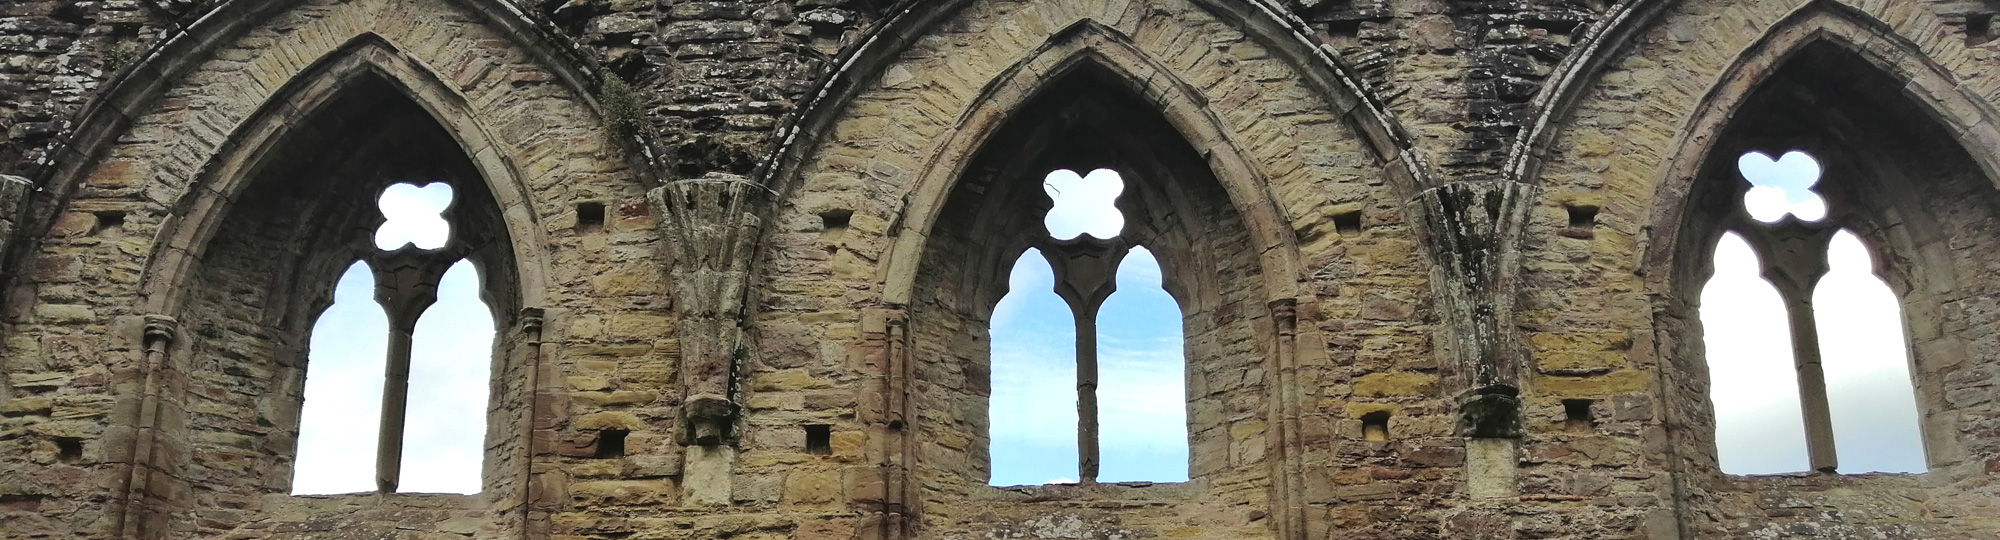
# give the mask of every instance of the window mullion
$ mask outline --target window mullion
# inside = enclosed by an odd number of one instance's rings
[[[1779,287],[1784,298],[1788,317],[1806,432],[1809,461],[1813,470],[1831,472],[1837,470],[1838,464],[1835,449],[1829,402],[1815,318],[1809,294],[1790,287]]]
[[[1834,472],[1838,467],[1827,389],[1812,299],[1816,283],[1827,273],[1826,243],[1831,231],[1787,221],[1776,228],[1764,230],[1764,241],[1753,244],[1761,251],[1760,258],[1766,262],[1765,276],[1778,291],[1785,305],[1804,422],[1809,464],[1813,471]]]
[[[1095,483],[1100,467],[1098,411],[1097,395],[1098,379],[1096,315],[1100,303],[1072,305],[1075,327],[1078,410],[1078,448],[1080,481],[1086,484]]]
[[[376,299],[388,315],[390,331],[376,463],[376,483],[378,491],[385,493],[397,492],[400,480],[400,464],[405,436],[409,382],[414,330],[424,311],[436,302],[438,285],[452,258],[450,253],[427,251],[406,246],[395,251],[378,253],[371,266],[376,274]]]
[[[412,345],[414,329],[420,310],[413,313],[392,313],[391,318],[387,369],[385,373],[382,411],[376,468],[376,483],[380,492],[393,493],[397,491],[400,477],[400,462],[404,438]]]

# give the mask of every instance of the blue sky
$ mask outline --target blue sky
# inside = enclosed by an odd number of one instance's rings
[[[1188,464],[1181,317],[1178,305],[1161,287],[1160,267],[1151,252],[1139,246],[1130,252],[1117,269],[1118,290],[1101,307],[1098,318],[1100,468],[1099,481],[1186,481]],[[996,307],[992,319],[992,398],[989,404],[991,433],[992,485],[1022,485],[1075,482],[1078,478],[1077,462],[1074,324],[1069,307],[1055,294],[1053,272],[1039,251],[1030,250],[1018,259],[1010,274],[1009,293]],[[1116,172],[1101,169],[1083,177],[1066,170],[1049,174],[1044,187],[1055,203],[1044,223],[1054,238],[1069,239],[1086,232],[1101,239],[1118,236],[1125,220],[1111,204],[1124,187]]]

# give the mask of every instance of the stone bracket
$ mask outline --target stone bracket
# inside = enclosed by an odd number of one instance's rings
[[[1483,390],[1496,387],[1518,388],[1525,362],[1514,321],[1514,306],[1519,287],[1519,247],[1522,229],[1539,197],[1538,187],[1514,182],[1453,182],[1424,191],[1409,205],[1414,216],[1425,224],[1425,244],[1433,264],[1432,276],[1440,313],[1440,350],[1449,378],[1447,395],[1471,392],[1481,396],[1497,394]],[[1496,402],[1474,400],[1487,406]]]
[[[1457,430],[1461,436],[1476,438],[1518,438],[1522,436],[1522,428],[1518,388],[1506,385],[1493,385],[1475,390],[1459,398],[1460,418]]]
[[[736,401],[735,381],[746,353],[743,347],[744,305],[761,224],[758,214],[771,191],[738,176],[718,175],[711,178],[674,181],[649,191],[648,197],[674,260],[670,265],[674,309],[679,318],[676,328],[681,352],[681,386],[686,444],[710,447],[735,441],[735,424],[742,408]]]

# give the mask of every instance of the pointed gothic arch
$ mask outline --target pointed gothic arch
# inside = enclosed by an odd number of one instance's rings
[[[1313,36],[1314,31],[1287,8],[1269,0],[1232,1],[1191,0],[1202,9],[1255,38],[1284,61],[1337,108],[1382,164],[1382,172],[1406,198],[1431,185],[1428,171],[1405,130],[1358,74]],[[756,173],[757,179],[783,193],[791,191],[800,166],[824,140],[849,107],[913,45],[969,7],[978,4],[978,0],[947,0],[931,2],[908,2],[873,27],[832,62],[839,67],[806,95],[813,96],[786,119]],[[1146,8],[1144,1],[1111,5],[1124,7],[1126,12],[1105,14],[1110,18],[1129,19]]]
[[[907,302],[914,268],[952,194],[981,165],[973,158],[1007,137],[1000,128],[1035,100],[1062,93],[1058,83],[1079,75],[1091,78],[1097,87],[1118,89],[1159,114],[1172,135],[1182,141],[1207,141],[1204,163],[1246,223],[1248,236],[1267,267],[1262,278],[1273,295],[1291,295],[1300,278],[1298,244],[1270,192],[1267,179],[1212,110],[1203,106],[1209,99],[1157,60],[1136,48],[1119,31],[1087,19],[1056,34],[1029,56],[1016,62],[985,87],[971,109],[964,111],[931,155],[911,192],[899,227],[893,233],[898,240],[889,253],[885,298],[894,304]],[[1107,167],[1111,164],[1087,160],[1049,165],[1048,171],[1065,168],[1082,172]],[[1194,283],[1171,283],[1166,286],[1186,303],[1196,299],[1183,296],[1210,289]],[[980,279],[1007,275],[1004,268],[998,274],[966,277]],[[1022,169],[1015,174],[1044,174]]]
[[[97,302],[133,312],[144,326],[105,340],[139,355],[128,368],[139,380],[106,392],[124,404],[107,429],[118,436],[103,447],[104,483],[115,491],[104,522],[112,534],[149,538],[196,519],[190,514],[223,498],[282,492],[297,416],[306,331],[329,300],[334,276],[366,249],[365,232],[380,223],[372,198],[392,176],[449,181],[459,190],[446,214],[465,235],[459,252],[480,269],[483,296],[497,323],[483,493],[443,505],[479,509],[498,528],[519,530],[531,519],[526,486],[533,451],[527,436],[536,395],[553,391],[536,380],[542,307],[550,296],[574,291],[548,281],[553,221],[567,219],[569,205],[549,189],[558,177],[603,195],[634,191],[650,170],[631,161],[630,142],[607,138],[587,62],[573,61],[516,10],[479,0],[430,2],[300,0],[228,3],[166,41],[106,86],[77,121],[67,152],[36,179],[42,187],[9,274],[18,278],[25,257],[57,250],[83,251],[118,268],[97,292]],[[245,507],[246,514],[325,515],[336,505],[320,499],[273,497]],[[118,239],[84,237],[54,227],[95,214],[122,224]],[[256,480],[215,475],[221,455]],[[241,522],[202,520],[197,527],[226,529]],[[248,442],[223,450],[213,446],[226,437]],[[222,396],[232,404],[193,403]],[[256,425],[223,425],[230,417]],[[10,302],[37,303],[30,293]]]
[[[1975,89],[1959,84],[1952,72],[1936,60],[1963,51],[1948,32],[1925,32],[1921,43],[1899,32],[1897,28],[1938,28],[1942,23],[1935,14],[1920,10],[1899,14],[1898,25],[1877,17],[1884,4],[1857,5],[1837,0],[1812,0],[1796,6],[1773,23],[1718,79],[1748,85],[1758,66],[1772,66],[1774,60],[1810,40],[1827,39],[1846,43],[1867,61],[1912,83],[1907,91],[1930,105],[1934,119],[1954,127],[1961,143],[1971,147],[2000,143],[2000,133],[1990,123],[2000,115]],[[1619,3],[1578,43],[1577,52],[1564,58],[1533,101],[1534,115],[1517,135],[1503,172],[1517,181],[1540,183],[1543,161],[1564,132],[1563,126],[1603,74],[1642,45],[1637,42],[1657,30],[1682,2],[1675,0],[1629,0]],[[1705,114],[1733,108],[1724,102],[1741,95],[1741,87],[1730,91],[1719,85],[1704,96]],[[1990,175],[2000,174],[1985,158],[1981,158]],[[1689,126],[1709,123],[1700,119]]]
[[[1827,239],[1839,228],[1851,229],[1870,249],[1877,270],[1900,299],[1926,454],[1932,471],[1948,480],[1970,474],[1957,413],[1944,396],[1955,387],[1948,374],[1971,360],[1960,329],[1963,316],[1944,307],[1988,288],[1988,276],[1964,274],[1981,249],[1963,244],[1989,244],[1976,223],[2000,214],[2000,190],[1995,189],[1993,130],[1986,107],[1959,90],[1951,75],[1910,44],[1842,5],[1817,1],[1791,14],[1743,52],[1722,76],[1681,133],[1675,152],[1663,168],[1652,204],[1658,227],[1643,257],[1647,267],[1661,269],[1645,277],[1655,303],[1667,424],[1690,427],[1670,430],[1680,482],[1723,493],[1751,491],[1782,485],[1779,479],[1724,476],[1718,467],[1709,386],[1697,297],[1712,273],[1715,244],[1726,232],[1741,232],[1756,242],[1792,243],[1747,223],[1742,196],[1750,186],[1736,170],[1736,158],[1751,150],[1773,155],[1800,149],[1821,160],[1824,173],[1815,189],[1831,210],[1824,223],[1801,228],[1815,230],[1803,249],[1825,252]],[[1679,501],[1681,516],[1700,534],[1722,533],[1726,525],[1697,520],[1706,501]],[[1780,267],[1766,260],[1766,276],[1788,271],[1810,284],[1823,269]],[[1868,486],[1881,479],[1864,476],[1829,479],[1843,485]],[[1831,452],[1815,456],[1814,466],[1832,472]],[[1816,398],[1806,397],[1808,412]]]
[[[279,146],[296,133],[304,119],[327,110],[338,99],[360,90],[407,101],[442,128],[476,172],[482,192],[492,199],[490,203],[516,219],[496,219],[491,225],[507,245],[508,265],[482,269],[489,274],[497,271],[509,281],[527,280],[514,287],[520,298],[505,297],[495,311],[504,315],[516,307],[541,305],[547,286],[540,280],[548,272],[539,247],[547,244],[533,213],[523,211],[531,197],[523,175],[500,154],[499,143],[468,107],[466,97],[417,60],[408,56],[380,35],[371,33],[358,36],[279,89],[251,119],[230,136],[222,151],[209,161],[196,183],[202,187],[185,191],[175,206],[187,210],[168,216],[161,226],[160,239],[148,261],[143,290],[148,311],[163,313],[178,310],[187,289],[182,285],[191,266],[197,263],[237,198],[273,160]]]
[[[1104,256],[1088,243],[1052,242],[1042,221],[1051,203],[1040,184],[1048,171],[1111,169],[1123,176],[1127,190],[1114,203],[1127,221],[1114,252],[1141,245],[1158,256],[1167,292],[1181,305],[1186,367],[1190,482],[1154,490],[1191,500],[1210,494],[1208,486],[1262,482],[1285,454],[1244,451],[1243,445],[1264,446],[1274,430],[1255,431],[1279,406],[1264,383],[1230,378],[1225,375],[1264,367],[1275,345],[1272,305],[1296,293],[1297,248],[1256,172],[1233,146],[1231,135],[1201,108],[1201,96],[1106,27],[1087,22],[1072,27],[989,85],[942,146],[947,156],[930,163],[914,189],[889,264],[910,270],[889,270],[888,300],[909,305],[911,348],[924,360],[911,368],[927,374],[909,397],[918,416],[911,435],[918,441],[969,440],[964,449],[922,455],[907,474],[922,500],[985,489],[990,466],[985,414],[971,411],[950,417],[932,414],[955,403],[984,403],[991,391],[991,342],[986,338],[993,307],[1007,293],[1009,268],[1030,247],[1041,249],[1055,265],[1059,291],[1104,274]],[[1096,497],[1110,493],[1086,482],[1072,497]],[[1084,457],[1084,482],[1095,472],[1095,457]],[[1081,429],[1087,439],[1095,428],[1050,424],[1052,430]],[[1081,376],[1078,383],[1095,392],[1095,382]]]
[[[165,351],[154,376],[164,382],[144,397],[159,402],[148,441],[131,459],[141,464],[132,478],[124,528],[144,538],[210,500],[283,488],[293,456],[305,373],[306,342],[316,318],[329,305],[336,276],[355,260],[371,260],[378,275],[388,276],[403,259],[386,259],[372,246],[372,231],[385,220],[373,204],[383,187],[400,182],[453,184],[453,202],[443,213],[452,225],[453,241],[437,251],[438,264],[465,257],[481,271],[481,293],[498,324],[492,371],[502,373],[513,350],[527,345],[505,332],[521,308],[541,303],[539,226],[518,216],[527,196],[518,173],[499,156],[496,143],[465,109],[465,99],[379,36],[365,33],[283,87],[231,137],[175,206],[184,210],[163,220],[140,287],[145,310],[176,319],[189,335]],[[488,451],[485,499],[505,502],[525,468],[498,466],[520,457]],[[215,440],[224,433],[259,441],[260,453],[235,453]],[[497,433],[513,438],[500,407],[488,411],[486,448]],[[254,484],[230,480],[215,472],[230,466],[256,472]],[[489,398],[506,405],[526,400],[512,385],[492,385],[502,393]],[[402,308],[412,322],[428,301]],[[442,274],[443,266],[415,271]],[[318,512],[307,503],[294,510]]]

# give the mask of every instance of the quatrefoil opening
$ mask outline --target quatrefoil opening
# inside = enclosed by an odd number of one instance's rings
[[[1822,170],[1818,162],[1805,152],[1795,150],[1787,152],[1775,160],[1763,152],[1754,151],[1743,154],[1739,159],[1738,167],[1741,175],[1753,185],[1744,196],[1745,207],[1752,218],[1764,223],[1776,223],[1789,214],[1803,221],[1812,222],[1823,219],[1827,212],[1826,201],[1811,188],[1819,181]]]
[[[1053,202],[1053,206],[1045,218],[1045,224],[1051,236],[1060,240],[1068,240],[1085,233],[1101,239],[1114,238],[1121,233],[1125,220],[1114,203],[1125,187],[1118,173],[1109,169],[1098,169],[1081,176],[1070,170],[1064,169],[1052,172],[1045,179],[1043,187]]]
[[[411,244],[420,249],[430,250],[444,247],[450,236],[450,225],[442,214],[450,205],[454,195],[451,186],[443,182],[434,182],[422,186],[406,183],[393,184],[384,190],[378,200],[378,206],[386,220],[378,229],[374,237],[375,244],[380,249],[390,252]]]

